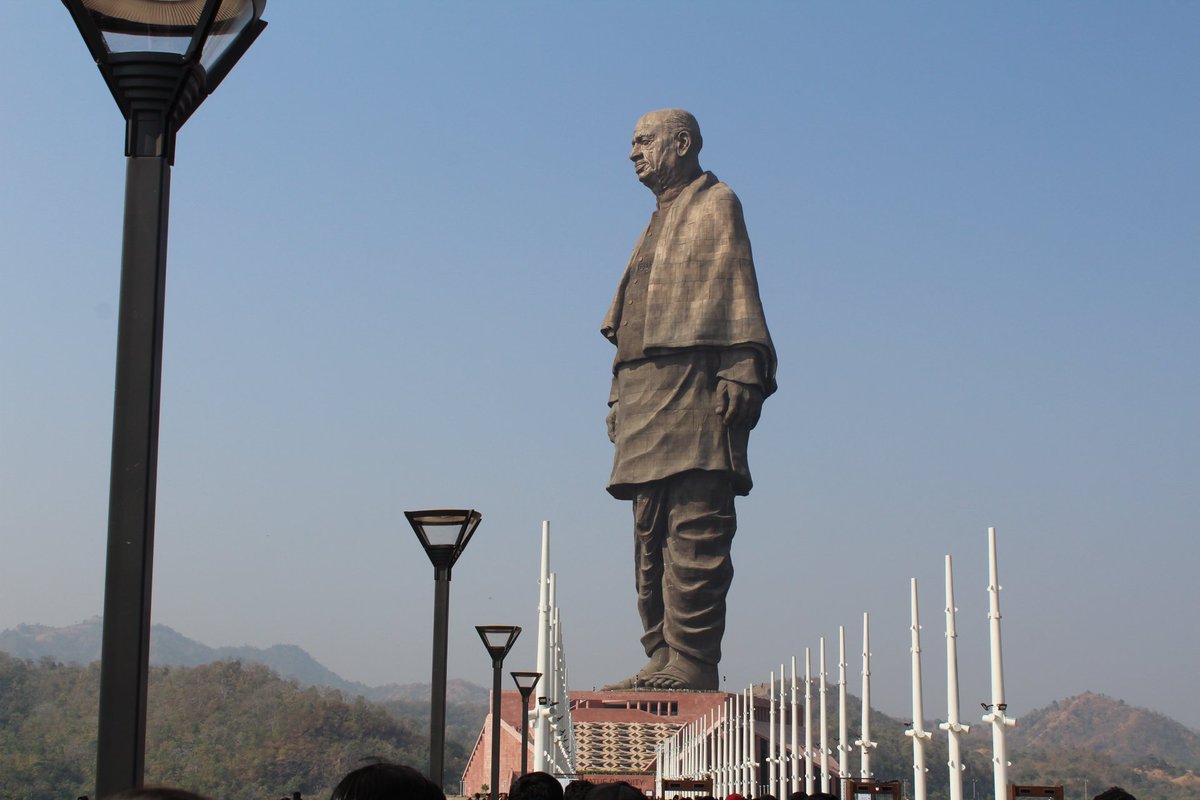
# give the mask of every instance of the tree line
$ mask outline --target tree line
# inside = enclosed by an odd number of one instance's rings
[[[420,701],[368,702],[333,689],[305,688],[261,665],[224,661],[197,667],[154,667],[150,672],[146,764],[146,782],[179,786],[225,800],[275,800],[300,792],[304,798],[326,798],[339,778],[368,759],[381,758],[422,768],[428,764],[428,704]],[[100,665],[68,666],[46,658],[36,662],[0,654],[0,799],[9,800],[66,800],[93,793]],[[1029,714],[1010,740],[1010,779],[1017,784],[1066,786],[1068,796],[1082,797],[1085,779],[1092,795],[1111,785],[1120,785],[1139,797],[1190,800],[1200,795],[1194,749],[1153,743],[1145,728],[1120,731],[1138,740],[1116,751],[1076,745],[1052,746],[1038,740],[1039,718],[1054,708]],[[907,724],[879,712],[872,713],[874,779],[912,781],[911,742],[902,734]],[[485,704],[448,704],[445,786],[455,788],[484,721]],[[991,744],[988,726],[975,725],[964,741],[964,795],[981,800],[992,797]],[[928,800],[948,798],[946,737],[936,735],[926,746]],[[1113,721],[1081,718],[1077,711],[1071,719],[1081,726],[1080,736],[1113,726]],[[856,747],[846,760],[847,774],[857,775],[860,761]],[[859,719],[858,700],[851,696],[848,709],[851,719]],[[1196,735],[1173,722],[1177,738]],[[829,743],[836,746],[836,723],[830,720]]]
[[[428,764],[428,731],[379,704],[346,697],[334,689],[303,688],[260,665],[228,661],[196,667],[154,667],[150,672],[145,774],[147,783],[180,786],[209,796],[239,800],[274,800],[300,791],[305,798],[327,796],[340,777],[368,759],[381,758],[421,767]],[[97,728],[99,664],[82,667],[50,661],[27,662],[0,653],[0,796],[8,800],[61,800],[93,792]],[[446,762],[451,785],[463,769],[470,744],[448,736]],[[454,709],[452,731],[473,728],[476,735],[484,717],[481,709]],[[479,714],[469,726],[461,717],[475,715]]]

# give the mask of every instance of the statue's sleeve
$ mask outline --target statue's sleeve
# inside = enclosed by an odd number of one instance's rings
[[[733,347],[721,351],[720,364],[717,373],[718,378],[731,381],[765,390],[765,382],[759,356],[756,350],[751,347]]]

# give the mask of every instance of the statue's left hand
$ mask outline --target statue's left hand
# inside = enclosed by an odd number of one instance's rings
[[[717,401],[716,413],[721,416],[725,425],[729,427],[744,426],[752,430],[759,420],[764,397],[762,391],[757,387],[719,378],[716,391]]]

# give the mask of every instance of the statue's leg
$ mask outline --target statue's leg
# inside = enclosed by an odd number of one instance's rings
[[[725,473],[694,471],[672,477],[669,497],[668,530],[663,551],[663,637],[672,651],[667,666],[651,677],[648,684],[654,688],[717,689],[719,684],[717,666],[721,657],[721,643],[725,629],[726,599],[733,577],[733,568],[730,551],[736,528],[733,488]]]
[[[603,687],[608,690],[638,688],[653,674],[664,668],[668,662],[669,652],[663,637],[663,549],[666,538],[669,509],[664,501],[666,494],[662,481],[640,487],[633,501],[635,553],[635,584],[637,595],[637,608],[645,631],[641,640],[649,661],[630,678]]]
[[[665,482],[659,481],[639,488],[633,502],[635,537],[635,583],[637,594],[637,607],[644,631],[641,640],[646,654],[650,656],[663,647],[664,600],[663,591],[664,555],[669,517],[668,499]]]

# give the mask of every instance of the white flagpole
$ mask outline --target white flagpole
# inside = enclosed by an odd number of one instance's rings
[[[838,632],[839,638],[839,694],[838,698],[839,706],[838,740],[837,749],[839,756],[839,774],[843,779],[850,774],[848,735],[847,700],[845,646],[844,626],[839,626]]]
[[[734,764],[734,778],[735,792],[746,795],[745,740],[745,717],[744,713],[745,699],[744,692],[739,692],[735,697],[735,726],[733,742],[735,759]]]
[[[720,795],[725,796],[735,792],[734,773],[734,758],[735,750],[733,746],[735,726],[734,702],[734,695],[727,695],[725,703],[725,725],[723,751],[724,770],[723,775],[723,784]]]
[[[681,755],[681,766],[679,777],[690,780],[694,778],[695,756],[695,739],[697,723],[698,720],[694,720],[685,727],[683,743],[683,747]]]
[[[728,733],[729,757],[727,788],[727,793],[738,793],[740,789],[740,726],[741,722],[740,709],[740,694],[734,694],[729,697],[730,705],[730,729]]]
[[[541,675],[539,696],[547,696],[551,695],[549,678],[550,648],[550,614],[549,581],[550,538],[549,520],[542,522],[541,568],[539,582],[538,629],[536,668]],[[535,706],[534,757],[533,770],[547,772],[548,730],[550,708],[539,703]]]
[[[997,798],[1006,796],[1008,783],[1007,774],[1008,763],[1006,751],[1005,728],[1016,726],[1016,720],[1006,716],[1007,706],[1004,693],[999,597],[1000,587],[998,576],[996,536],[996,528],[988,527],[990,583],[988,587],[991,654],[991,706],[988,714],[983,716],[983,721],[991,724],[993,736],[994,791]]]
[[[791,780],[790,789],[793,794],[800,790],[799,745],[799,720],[797,674],[797,667],[796,658],[793,654],[791,658],[791,713],[790,717],[791,731],[791,752],[790,756],[791,774]]]
[[[557,719],[563,714],[558,705],[561,699],[557,642],[558,632],[555,622],[557,613],[556,594],[556,574],[552,572],[549,578],[550,623],[549,627],[550,657],[548,666],[549,674],[543,677],[543,680],[549,679],[547,694],[549,702],[548,708],[550,720],[549,733],[547,771],[553,774],[561,771],[559,759],[560,738],[562,734]]]
[[[805,771],[804,792],[811,796],[814,792],[814,776],[811,703],[812,697],[811,688],[812,684],[811,669],[811,648],[805,648],[805,689],[804,712],[804,747]]]
[[[788,765],[786,757],[787,748],[785,743],[786,725],[787,716],[785,710],[787,699],[785,693],[784,666],[781,662],[779,673],[780,677],[778,698],[779,704],[779,728],[777,760],[779,766],[778,781],[778,792],[776,796],[781,800],[787,800],[787,769]]]
[[[721,796],[727,796],[735,791],[733,778],[734,762],[734,750],[733,746],[734,728],[734,699],[733,695],[727,695],[725,702],[725,727],[723,739],[723,775]]]
[[[716,765],[718,761],[716,757],[716,732],[722,728],[720,718],[715,709],[707,713],[708,723],[704,730],[704,777],[714,778],[712,782],[716,782]]]
[[[721,798],[730,793],[725,787],[725,772],[730,754],[727,749],[728,741],[727,732],[730,721],[730,699],[727,695],[721,702],[721,713],[720,722],[716,723],[716,773],[713,777],[713,794]]]
[[[768,788],[768,792],[774,792],[778,777],[777,766],[775,759],[776,741],[775,677],[774,672],[770,672],[768,703],[769,708],[768,721]]]
[[[911,578],[911,641],[912,675],[912,705],[913,727],[906,731],[906,736],[912,737],[914,778],[913,789],[913,800],[926,800],[926,776],[924,742],[932,736],[923,726],[923,705],[921,663],[920,630],[918,608],[917,580]]]
[[[655,797],[663,797],[663,777],[664,763],[666,756],[666,741],[662,741],[657,745],[655,763]]]
[[[750,692],[749,688],[742,693],[742,795],[751,798],[754,794],[754,772],[750,768],[750,742],[754,740],[754,709],[750,709]]]
[[[723,735],[725,715],[724,710],[724,701],[714,711],[714,726],[712,732],[712,771],[713,789],[711,793],[714,797],[718,796],[723,797],[727,794],[723,790]]]
[[[754,694],[753,683],[747,688],[747,757],[748,777],[746,797],[757,795],[758,771],[756,726]]]
[[[819,684],[820,706],[819,722],[820,726],[819,736],[820,750],[821,790],[824,794],[830,791],[830,777],[828,765],[827,706],[827,679],[824,637],[820,637],[820,663]]]
[[[878,745],[870,739],[870,655],[869,614],[864,611],[863,620],[863,660],[862,683],[862,738],[854,743],[861,747],[861,768],[860,772],[862,779],[867,780],[872,777],[871,764],[871,750]]]
[[[947,648],[947,722],[940,724],[940,728],[947,731],[948,739],[948,757],[950,800],[963,800],[963,790],[962,773],[965,768],[962,764],[960,734],[968,731],[969,727],[960,723],[959,687],[957,661],[956,607],[954,602],[952,560],[950,555],[945,555],[946,636]]]

